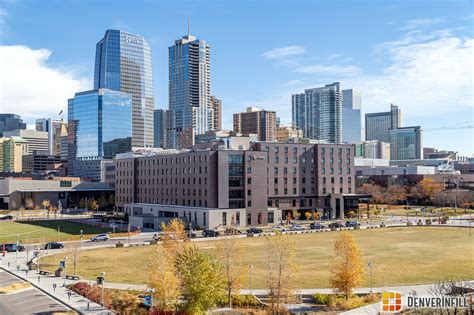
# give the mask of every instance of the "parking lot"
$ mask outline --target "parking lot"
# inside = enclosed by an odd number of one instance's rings
[[[68,312],[70,309],[56,301],[42,292],[32,286],[31,288],[16,293],[8,294],[0,294],[0,314],[5,315],[16,315],[39,314],[52,314],[58,312]],[[4,287],[16,282],[19,282],[20,280],[4,271],[0,271],[0,287]]]

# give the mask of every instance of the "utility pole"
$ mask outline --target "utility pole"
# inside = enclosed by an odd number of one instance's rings
[[[372,277],[372,264],[369,260],[368,266],[370,270],[370,287],[371,287],[370,291],[371,295],[373,292]]]
[[[251,262],[249,265],[249,281],[250,291],[250,295],[252,295],[252,273],[253,265]]]

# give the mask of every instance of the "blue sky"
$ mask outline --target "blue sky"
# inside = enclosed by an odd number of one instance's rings
[[[429,130],[436,127],[453,126],[474,120],[473,79],[474,64],[473,1],[408,0],[388,1],[341,0],[331,1],[55,1],[48,0],[36,1],[9,0],[0,2],[1,71],[0,106],[2,112],[18,112],[30,123],[40,116],[53,115],[66,107],[68,97],[78,91],[92,88],[95,45],[107,28],[118,28],[144,36],[152,47],[156,108],[167,108],[167,47],[187,31],[187,17],[191,16],[191,34],[207,41],[211,47],[212,93],[223,100],[224,127],[232,128],[232,112],[240,111],[251,105],[276,110],[283,123],[291,123],[291,94],[339,80],[344,88],[361,90],[364,112],[385,111],[391,102],[399,105],[404,114],[404,125],[421,125],[424,129],[425,146],[456,150],[466,155],[474,153],[473,129],[443,131]]]

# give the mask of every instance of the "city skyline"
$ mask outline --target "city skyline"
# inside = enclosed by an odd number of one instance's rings
[[[472,80],[469,76],[472,50],[472,16],[466,15],[469,8],[467,3],[455,2],[449,5],[438,3],[426,7],[424,0],[410,4],[408,14],[406,4],[363,6],[365,10],[380,13],[381,17],[371,17],[359,25],[346,20],[335,26],[340,32],[331,38],[323,32],[327,20],[322,18],[290,24],[288,19],[277,22],[267,22],[268,30],[255,18],[265,7],[263,3],[247,4],[256,10],[249,18],[254,23],[241,29],[235,27],[236,20],[231,17],[217,27],[220,18],[213,23],[205,23],[209,17],[225,13],[232,7],[237,14],[245,8],[222,4],[214,6],[203,2],[200,6],[184,2],[172,7],[168,4],[158,5],[145,3],[139,9],[141,17],[129,12],[126,4],[111,8],[110,15],[79,30],[71,29],[75,17],[59,15],[66,6],[61,4],[54,6],[47,2],[40,6],[26,3],[5,3],[1,5],[1,24],[2,52],[7,57],[13,53],[28,66],[30,77],[26,81],[53,76],[52,82],[61,82],[61,93],[51,98],[44,97],[42,91],[15,98],[15,79],[8,83],[2,97],[2,112],[19,113],[32,129],[35,119],[43,117],[45,110],[51,117],[66,107],[67,99],[60,95],[66,93],[72,98],[73,93],[92,88],[93,59],[96,40],[109,28],[119,28],[144,36],[151,45],[156,97],[155,108],[167,108],[167,48],[171,42],[185,34],[187,17],[191,15],[191,33],[206,40],[213,48],[213,94],[223,100],[223,127],[231,130],[233,113],[242,111],[248,106],[257,106],[276,111],[283,124],[288,124],[291,110],[291,95],[305,89],[340,81],[342,89],[355,89],[361,91],[363,114],[382,111],[392,102],[404,109],[406,125],[420,125],[425,129],[448,126],[468,120],[472,115]],[[470,156],[473,150],[471,130],[431,131],[424,134],[425,145],[454,150]],[[50,24],[44,29],[35,28],[31,35],[22,30],[37,19],[22,25],[35,12],[41,12],[41,16],[59,19],[69,36],[77,37],[76,43],[65,45],[64,35],[59,33],[54,38]],[[346,2],[334,3],[343,18],[356,8]],[[317,39],[326,42],[324,49],[319,48],[308,39],[308,33],[317,30]],[[317,17],[332,9],[330,5],[321,3]],[[154,11],[162,20],[157,28],[153,18],[146,11]],[[230,45],[229,38],[243,42],[246,49]],[[85,6],[69,4],[69,10],[85,11]],[[282,16],[276,11],[285,3],[277,2],[270,12]],[[297,10],[303,2],[297,2],[294,7],[285,6],[287,11]],[[179,15],[175,15],[172,22],[164,15],[180,11]],[[266,37],[266,41],[260,40],[271,28],[274,35]],[[12,70],[6,64],[6,75]],[[411,77],[416,72],[418,79]],[[372,36],[364,35],[368,30]],[[37,109],[41,105],[41,116]],[[163,10],[150,10],[157,7]]]

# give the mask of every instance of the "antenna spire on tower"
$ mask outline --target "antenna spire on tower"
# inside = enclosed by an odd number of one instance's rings
[[[190,34],[190,16],[188,16],[188,37]]]

